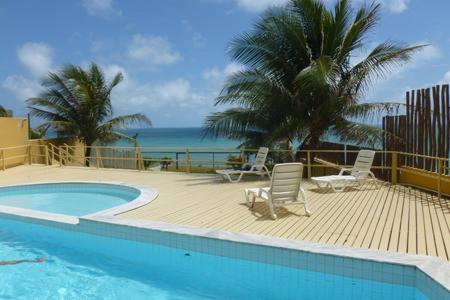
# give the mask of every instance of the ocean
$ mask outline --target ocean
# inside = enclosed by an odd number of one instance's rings
[[[180,161],[185,159],[186,148],[190,150],[190,159],[193,160],[192,166],[202,167],[206,166],[210,167],[223,166],[229,155],[239,156],[240,152],[237,148],[242,142],[225,138],[203,137],[202,128],[148,128],[144,129],[130,129],[122,132],[131,137],[137,135],[137,141],[142,150],[143,158],[152,159],[169,158]],[[134,146],[134,144],[126,141],[120,141],[115,144],[117,146]],[[183,163],[178,164],[183,166]]]
[[[137,133],[137,139],[140,147],[163,148],[177,149],[181,151],[185,150],[187,148],[230,149],[236,149],[241,142],[224,138],[217,138],[207,137],[203,138],[202,133],[202,128],[147,128],[143,129],[129,129],[122,132],[129,136],[133,136]],[[133,144],[125,141],[121,141],[115,144],[117,145],[124,146],[133,146]]]

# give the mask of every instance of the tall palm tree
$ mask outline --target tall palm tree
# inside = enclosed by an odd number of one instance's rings
[[[109,143],[121,139],[131,140],[131,138],[115,130],[118,129],[126,129],[129,124],[140,124],[151,125],[150,120],[144,115],[139,113],[121,116],[113,116],[113,108],[111,100],[112,90],[123,80],[123,76],[119,71],[109,83],[105,78],[104,74],[98,65],[92,63],[87,70],[75,65],[68,65],[57,73],[50,73],[41,84],[47,89],[38,97],[29,99],[28,101],[31,112],[34,116],[47,120],[42,126],[48,125],[53,129],[66,135],[78,137],[86,146],[86,158],[91,156],[91,146],[95,143]]]
[[[380,5],[374,3],[361,7],[354,12],[348,0],[338,0],[333,9],[328,9],[320,0],[291,0],[286,6],[269,8],[250,32],[245,33],[233,40],[229,48],[231,58],[244,66],[244,70],[230,76],[216,101],[216,105],[226,104],[235,106],[207,117],[204,126],[205,135],[224,136],[244,140],[253,144],[271,144],[297,141],[303,146],[316,147],[324,133],[331,132],[346,141],[364,142],[373,141],[382,131],[378,128],[362,123],[361,120],[398,109],[399,103],[359,103],[374,79],[387,75],[394,68],[410,60],[412,54],[423,46],[406,46],[393,42],[385,42],[378,45],[362,61],[354,62],[354,57],[364,51],[364,41],[368,33],[378,23],[380,12]]]
[[[0,117],[12,117],[12,114],[11,110],[9,110],[0,105]]]

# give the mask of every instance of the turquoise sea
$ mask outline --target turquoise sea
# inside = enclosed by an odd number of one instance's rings
[[[223,138],[203,137],[202,128],[146,128],[144,129],[130,129],[122,132],[131,137],[137,136],[138,145],[141,147],[143,156],[150,159],[168,158],[181,160],[185,160],[185,152],[188,148],[190,152],[190,159],[194,161],[192,166],[223,166],[229,155],[239,156],[240,152],[236,148],[242,143],[240,141]],[[121,141],[114,144],[117,146],[135,146],[129,142]],[[334,136],[324,138],[324,140],[332,142],[340,142]]]
[[[181,161],[185,159],[186,148],[190,150],[190,159],[193,160],[191,166],[208,166],[210,167],[223,166],[229,155],[239,156],[240,152],[237,148],[241,142],[224,138],[203,137],[202,128],[147,128],[145,129],[130,129],[123,132],[130,137],[137,136],[138,145],[141,147],[144,158],[151,159],[168,158]],[[134,146],[134,144],[124,141],[118,141],[115,146]],[[182,161],[178,165],[183,166]]]
[[[169,148],[173,149],[176,148],[182,150],[189,148],[203,148],[226,149],[235,149],[240,143],[239,141],[222,138],[203,137],[202,128],[147,128],[143,129],[130,129],[123,132],[129,136],[133,136],[137,134],[138,145],[144,148],[146,147],[157,148]],[[132,144],[122,141],[116,144],[123,146],[128,145],[132,146]]]

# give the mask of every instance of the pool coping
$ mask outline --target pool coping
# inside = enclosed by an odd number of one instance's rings
[[[115,181],[104,181],[100,180],[92,181],[46,181],[20,184],[6,185],[1,185],[0,189],[6,187],[14,187],[53,184],[98,184],[122,186],[134,189],[139,191],[139,196],[130,202],[116,206],[90,214],[79,216],[72,216],[64,214],[52,213],[29,209],[2,205],[0,205],[0,212],[18,215],[24,217],[34,218],[71,224],[78,224],[80,218],[85,217],[89,218],[99,216],[112,216],[139,208],[151,202],[157,198],[159,194],[158,190],[142,185],[128,184],[130,183]]]
[[[199,237],[253,245],[294,250],[317,254],[330,255],[347,258],[359,259],[369,261],[415,267],[421,271],[443,287],[450,293],[450,263],[438,257],[408,254],[381,250],[359,248],[298,240],[292,240],[253,234],[232,232],[220,230],[161,222],[135,219],[129,219],[116,215],[127,211],[132,210],[147,204],[156,199],[158,195],[158,190],[144,186],[115,181],[65,181],[39,182],[27,184],[5,185],[1,187],[58,183],[94,183],[120,185],[137,189],[142,192],[136,199],[128,203],[81,217],[76,217],[60,214],[49,213],[33,210],[0,205],[0,213],[29,219],[33,219],[76,226],[90,221],[127,227]]]

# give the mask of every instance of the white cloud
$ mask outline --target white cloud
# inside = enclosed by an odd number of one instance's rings
[[[36,97],[42,90],[41,86],[36,80],[32,80],[21,76],[12,75],[14,76],[9,76],[2,82],[2,87],[8,90],[14,94],[18,100],[25,100],[32,97]]]
[[[446,84],[450,83],[450,71],[449,71],[445,73],[443,79],[442,77],[441,83]]]
[[[203,35],[198,32],[194,30],[194,28],[189,20],[184,19],[184,20],[181,21],[181,23],[187,33],[191,35],[191,40],[194,47],[203,47],[206,43],[206,39]]]
[[[238,6],[243,9],[250,12],[260,12],[267,8],[271,6],[274,6],[283,5],[290,1],[288,0],[234,0],[236,1]]]
[[[2,87],[11,92],[17,99],[22,101],[32,97],[36,97],[42,90],[39,80],[49,72],[52,71],[53,66],[53,50],[47,43],[35,43],[29,42],[18,48],[17,53],[18,60],[27,70],[31,76],[12,75],[7,77],[2,83]]]
[[[39,77],[47,73],[51,70],[53,50],[50,46],[44,43],[26,43],[17,50],[17,55],[19,60],[27,69],[34,77]]]
[[[270,6],[276,6],[283,5],[289,2],[289,0],[235,0],[238,6],[243,9],[250,12],[260,12],[264,10]],[[382,4],[384,8],[387,8],[390,12],[395,13],[401,13],[405,11],[408,7],[410,0],[379,0],[378,2]],[[355,7],[368,2],[365,0],[353,0],[352,2]],[[335,4],[336,0],[326,0],[323,2]]]
[[[195,107],[202,106],[206,104],[212,104],[211,97],[205,92],[198,91],[192,87],[191,82],[185,78],[181,78],[153,83],[143,83],[131,77],[129,72],[122,66],[112,64],[103,66],[102,67],[105,73],[106,78],[110,80],[119,72],[123,73],[124,78],[123,82],[118,85],[113,91],[112,98],[115,106],[120,113],[130,113],[138,111],[144,111],[163,112],[164,107],[176,108],[189,107]]]
[[[386,9],[392,13],[398,14],[404,12],[408,7],[410,0],[379,0],[375,2],[382,3],[382,7]],[[355,7],[357,7],[363,4],[368,3],[366,0],[353,0],[352,3]],[[335,3],[336,0],[328,0],[325,2],[331,3]]]
[[[385,1],[381,1],[391,12],[396,13],[400,13],[404,12],[407,8],[409,3],[409,0],[383,0]]]
[[[114,8],[113,5],[113,0],[83,0],[83,5],[87,11],[88,14],[92,16],[108,16],[113,14],[117,14],[120,15],[121,11]]]
[[[221,83],[229,76],[237,72],[244,70],[244,66],[240,64],[233,62],[227,65],[222,69],[215,67],[208,69],[203,72],[203,78],[209,81],[218,81]]]
[[[417,56],[416,60],[423,61],[427,61],[437,59],[441,57],[442,56],[442,52],[440,48],[432,44],[430,44],[426,42],[419,42],[421,43],[417,43],[417,45],[429,45],[425,47],[415,56]]]
[[[157,66],[173,64],[177,62],[181,59],[181,54],[173,49],[171,43],[165,38],[157,36],[143,36],[138,34],[133,36],[132,41],[128,49],[128,56],[133,59],[145,63],[151,67],[157,67]]]

